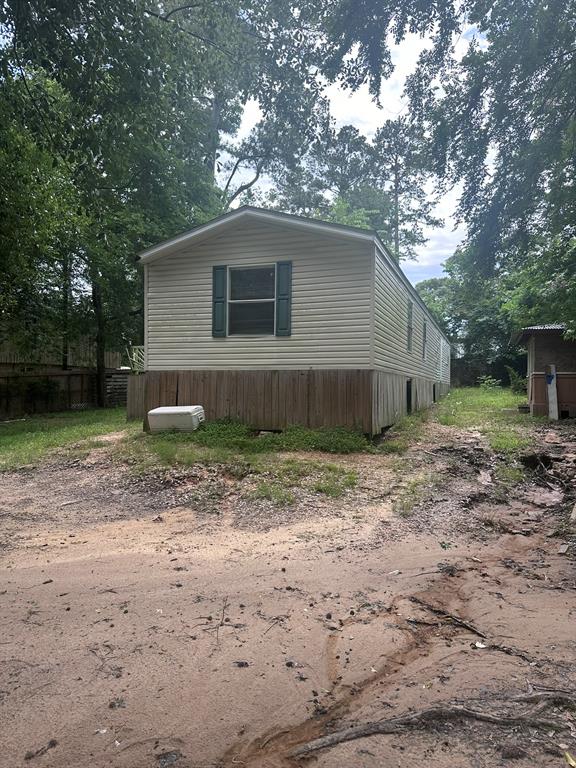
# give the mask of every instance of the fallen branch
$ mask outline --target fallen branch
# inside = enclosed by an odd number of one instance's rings
[[[508,655],[517,657],[531,664],[538,664],[537,660],[522,651],[512,647],[493,643],[487,645],[488,650],[498,651]]]
[[[450,620],[454,624],[461,626],[480,637],[486,639],[487,635],[469,622],[456,615],[452,614],[441,608],[435,607],[416,597],[412,596],[409,599],[413,602],[423,607],[441,618]]]
[[[311,741],[296,748],[290,753],[290,757],[302,757],[322,749],[331,747],[349,741],[374,735],[382,735],[398,733],[411,729],[426,728],[435,723],[442,724],[448,721],[467,720],[474,720],[506,727],[520,726],[562,731],[568,728],[567,724],[555,721],[539,719],[536,713],[513,716],[502,716],[491,714],[459,705],[433,708],[422,710],[398,717],[348,728]]]

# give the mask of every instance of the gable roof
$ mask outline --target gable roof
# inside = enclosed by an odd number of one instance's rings
[[[174,237],[149,248],[139,254],[137,259],[145,265],[168,255],[176,252],[191,243],[199,243],[214,235],[219,234],[243,220],[252,219],[260,222],[286,225],[311,233],[324,234],[371,244],[380,252],[384,259],[405,286],[413,299],[422,309],[436,327],[449,345],[450,343],[420,296],[402,270],[383,241],[375,231],[371,230],[314,219],[298,215],[269,210],[252,206],[244,205]]]
[[[307,231],[330,235],[356,240],[375,243],[389,255],[388,250],[377,234],[371,230],[328,222],[297,215],[291,214],[245,205],[215,218],[204,224],[198,226],[149,248],[139,254],[139,260],[143,263],[148,263],[178,250],[192,242],[199,242],[211,236],[227,229],[233,224],[247,219],[276,224],[283,224]]]

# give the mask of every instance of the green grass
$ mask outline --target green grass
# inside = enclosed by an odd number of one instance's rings
[[[451,391],[437,406],[437,419],[440,424],[462,428],[478,428],[488,424],[495,425],[501,425],[529,424],[531,419],[528,415],[519,413],[517,409],[519,404],[526,401],[525,395],[519,395],[512,393],[510,389],[498,388],[487,390],[477,387],[458,388]],[[508,412],[503,409],[512,409],[513,412]]]
[[[331,428],[309,429],[299,426],[291,426],[282,432],[275,433],[269,432],[260,435],[248,426],[240,423],[228,421],[217,421],[204,424],[197,431],[185,434],[177,433],[161,436],[165,440],[174,440],[181,444],[185,442],[205,447],[226,449],[248,454],[287,451],[318,451],[344,454],[371,450],[371,444],[361,433],[343,428]]]
[[[87,441],[92,441],[87,448],[100,436],[127,428],[125,409],[114,408],[72,412],[64,412],[31,417],[21,420],[0,422],[0,470],[6,470],[37,463],[55,450],[69,449],[75,444]]]
[[[269,500],[279,505],[292,505],[295,501],[295,497],[293,493],[277,483],[263,481],[258,483],[255,489],[250,493],[250,497],[256,499],[264,499]]]
[[[384,441],[380,444],[379,449],[381,452],[389,454],[403,454],[418,441],[422,434],[424,425],[428,422],[431,417],[431,410],[423,410],[404,417],[391,428],[386,434]]]
[[[140,433],[122,447],[122,451],[125,457],[145,469],[154,462],[167,467],[176,464],[188,466],[198,463],[236,463],[240,460],[252,469],[257,469],[268,460],[269,455],[282,452],[313,451],[341,454],[374,451],[371,442],[361,433],[343,428],[308,429],[298,426],[288,427],[284,432],[259,434],[247,425],[228,421],[216,421],[203,424],[198,430],[188,433],[173,432],[150,435]],[[288,465],[284,472],[298,472],[298,464]]]
[[[492,450],[506,456],[513,457],[532,444],[531,430],[536,420],[529,415],[520,413],[517,409],[518,405],[526,401],[525,394],[514,394],[511,390],[497,387],[493,389],[471,388],[460,388],[451,391],[437,407],[437,419],[440,424],[466,429],[476,429],[485,435]]]
[[[296,499],[293,490],[298,488],[334,498],[341,497],[349,490],[355,487],[358,481],[357,473],[339,465],[311,460],[279,459],[272,458],[265,464],[252,466],[252,472],[256,474],[262,473],[264,479],[258,482],[255,489],[249,493],[250,498],[267,499],[279,504],[293,504]]]

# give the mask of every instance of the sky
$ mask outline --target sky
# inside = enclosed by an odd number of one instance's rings
[[[403,96],[404,85],[407,77],[414,71],[419,55],[431,42],[416,35],[409,35],[398,45],[390,44],[395,69],[391,77],[383,83],[380,95],[380,107],[374,102],[366,85],[354,92],[347,91],[337,84],[330,85],[326,92],[330,102],[331,111],[338,127],[348,124],[353,125],[369,139],[386,120],[395,118],[407,111],[407,100]],[[443,220],[443,226],[424,229],[428,241],[417,250],[417,259],[413,261],[404,261],[402,265],[403,271],[413,284],[429,278],[442,276],[444,262],[464,239],[467,230],[462,226],[456,226],[453,216],[457,204],[458,190],[452,190],[440,198],[433,212],[435,216]],[[258,120],[260,113],[256,102],[249,102],[246,106],[238,137],[246,135]],[[475,30],[471,28],[456,42],[456,53],[462,55],[468,46],[471,37]]]

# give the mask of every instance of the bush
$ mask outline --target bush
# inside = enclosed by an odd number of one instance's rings
[[[502,382],[489,375],[483,375],[478,378],[478,384],[483,391],[489,391],[497,389],[502,386]]]
[[[510,366],[507,365],[506,368],[509,377],[510,383],[510,387],[513,393],[518,394],[525,394],[527,391],[527,381],[525,377],[521,375],[514,369]]]

